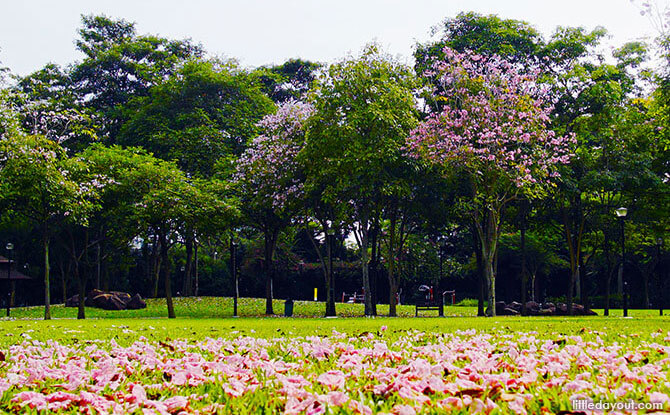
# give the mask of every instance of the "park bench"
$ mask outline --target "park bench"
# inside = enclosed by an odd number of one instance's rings
[[[427,300],[419,300],[415,305],[415,316],[418,317],[419,311],[430,311],[437,310],[439,316],[444,316],[444,308],[442,300]]]
[[[365,301],[365,297],[364,294],[357,294],[356,292],[352,294],[348,294],[343,292],[342,295],[342,303],[361,303]]]

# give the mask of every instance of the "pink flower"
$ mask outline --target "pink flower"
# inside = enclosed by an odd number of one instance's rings
[[[317,381],[327,387],[334,389],[339,389],[343,388],[345,384],[345,380],[346,380],[344,375],[341,371],[337,370],[332,370],[318,376]]]
[[[412,406],[400,404],[398,404],[394,406],[392,410],[393,414],[400,415],[416,415],[416,411]]]

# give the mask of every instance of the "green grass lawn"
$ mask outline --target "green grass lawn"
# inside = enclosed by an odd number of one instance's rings
[[[142,310],[110,311],[86,308],[87,320],[76,320],[77,309],[57,305],[52,308],[52,321],[42,321],[43,307],[33,307],[12,309],[12,319],[0,318],[0,347],[32,339],[43,341],[50,339],[66,344],[95,340],[106,340],[114,338],[121,344],[128,344],[143,336],[150,340],[181,339],[198,340],[209,337],[233,337],[244,335],[267,338],[281,336],[329,335],[334,330],[351,334],[377,331],[382,326],[387,326],[391,332],[413,329],[430,332],[442,333],[473,328],[482,331],[536,331],[540,333],[573,334],[587,330],[601,332],[613,341],[620,335],[633,334],[646,337],[657,330],[670,331],[670,316],[658,317],[658,310],[631,310],[628,318],[621,318],[621,310],[612,310],[610,317],[506,317],[486,318],[476,317],[476,307],[449,306],[445,308],[446,318],[437,318],[437,311],[423,312],[419,318],[414,318],[414,306],[400,305],[398,318],[383,317],[389,306],[377,306],[381,317],[364,318],[362,304],[337,304],[338,318],[323,318],[324,302],[295,302],[295,317],[264,316],[264,299],[242,298],[239,303],[240,318],[232,318],[232,299],[216,297],[175,298],[176,320],[166,319],[166,307],[164,299],[149,299],[147,308]],[[283,301],[275,300],[274,305],[275,313],[283,312]]]

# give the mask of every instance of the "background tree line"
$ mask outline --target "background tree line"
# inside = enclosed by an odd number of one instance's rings
[[[333,315],[342,292],[365,292],[365,315],[375,315],[377,302],[389,303],[392,316],[397,302],[417,300],[419,283],[457,290],[459,297],[478,298],[480,315],[495,299],[544,301],[555,296],[607,309],[620,303],[624,281],[631,287],[633,305],[646,307],[663,301],[668,264],[669,150],[668,121],[670,89],[668,35],[662,29],[654,46],[634,41],[604,54],[605,29],[559,28],[547,39],[526,22],[466,12],[444,21],[435,40],[415,46],[415,67],[408,67],[370,44],[359,54],[328,65],[297,59],[279,65],[248,69],[231,60],[213,59],[194,42],[138,34],[133,23],[101,16],[84,16],[76,44],[85,58],[64,68],[51,64],[23,78],[4,72],[0,100],[0,240],[14,242],[16,264],[35,280],[18,289],[17,304],[45,304],[45,319],[50,317],[49,304],[79,293],[79,318],[85,318],[84,295],[91,288],[135,291],[149,297],[167,297],[168,315],[174,317],[171,295],[233,295],[230,254],[236,252],[243,296],[266,296],[266,313],[273,314],[272,297],[308,298],[317,286],[326,301],[326,315]],[[625,225],[627,259],[622,273],[619,226],[613,209],[628,207]]]

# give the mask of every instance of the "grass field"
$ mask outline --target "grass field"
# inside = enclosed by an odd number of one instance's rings
[[[414,305],[401,305],[398,309],[399,318],[383,317],[388,311],[388,305],[378,305],[379,316],[372,318],[361,317],[364,311],[362,304],[337,304],[338,318],[322,318],[325,307],[323,302],[296,301],[292,318],[283,317],[283,301],[276,299],[273,305],[276,316],[264,316],[265,304],[264,299],[241,298],[238,305],[239,318],[232,318],[233,303],[231,298],[211,297],[175,298],[176,320],[166,319],[165,299],[147,299],[147,309],[137,310],[109,311],[92,308],[86,308],[87,320],[76,320],[77,309],[58,305],[52,306],[52,320],[43,322],[43,307],[16,308],[11,311],[12,319],[0,318],[0,347],[30,339],[44,341],[51,339],[67,344],[88,340],[114,338],[125,344],[144,336],[151,339],[186,339],[199,340],[208,337],[233,337],[241,335],[269,338],[279,334],[300,336],[327,335],[334,330],[350,333],[373,332],[385,325],[392,330],[414,329],[427,332],[448,333],[457,330],[474,329],[487,332],[498,331],[536,331],[542,333],[572,334],[584,329],[599,331],[614,338],[623,333],[647,336],[658,330],[670,330],[670,316],[658,317],[658,310],[630,310],[628,318],[621,318],[621,310],[611,310],[611,317],[602,317],[602,310],[596,310],[601,316],[589,317],[515,317],[476,318],[476,308],[464,306],[445,306],[445,318],[439,318],[436,311],[422,311],[419,318],[414,317]]]
[[[657,310],[632,310],[629,318],[622,318],[620,310],[613,310],[611,317],[516,317],[476,318],[474,307],[447,307],[445,319],[436,317],[437,312],[425,313],[428,317],[415,318],[413,306],[400,306],[400,318],[364,318],[361,304],[338,304],[338,318],[322,318],[324,303],[296,302],[295,317],[263,316],[264,300],[241,299],[240,318],[233,318],[231,298],[176,298],[177,319],[165,319],[165,301],[150,299],[146,310],[111,312],[87,308],[87,320],[76,320],[76,309],[54,306],[51,321],[40,320],[44,308],[12,309],[12,319],[0,319],[0,412],[42,413],[91,411],[101,413],[285,413],[400,414],[433,413],[558,413],[571,410],[572,399],[598,399],[660,404],[663,410],[670,409],[670,316],[658,317]],[[283,301],[275,302],[275,312],[283,312]]]

